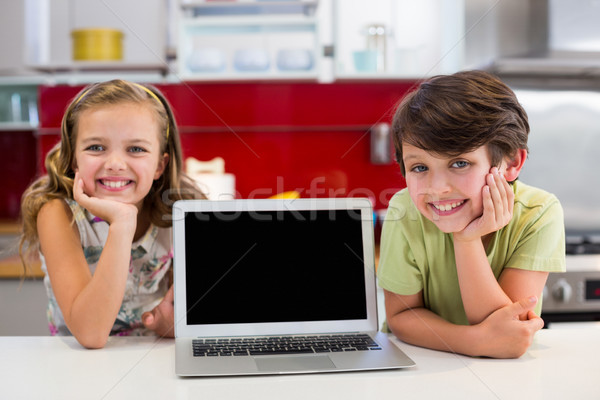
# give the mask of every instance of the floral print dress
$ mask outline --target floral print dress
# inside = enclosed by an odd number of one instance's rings
[[[143,335],[154,333],[144,328],[141,319],[143,313],[152,309],[161,301],[169,287],[169,269],[173,258],[171,228],[161,228],[151,225],[146,234],[132,245],[130,265],[123,301],[114,325],[111,331],[111,335]],[[104,245],[107,239],[109,227],[108,223],[96,217],[80,206],[74,200],[67,199],[66,201],[73,213],[74,219],[79,231],[84,254],[92,274],[94,273]],[[54,335],[70,335],[53,292],[43,255],[39,253],[45,275],[44,282],[49,301],[47,311],[50,333]]]

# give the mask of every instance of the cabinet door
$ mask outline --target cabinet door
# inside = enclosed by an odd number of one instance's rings
[[[321,8],[317,1],[298,1],[275,2],[253,1],[224,3],[214,2],[187,1],[181,4],[178,43],[178,75],[185,80],[237,80],[260,79],[316,79],[321,68],[322,44],[320,28]]]
[[[135,66],[146,67],[150,65],[166,69],[167,14],[167,2],[163,0],[125,1],[119,0],[79,0],[75,1],[63,0],[26,0],[25,5],[25,28],[29,48],[27,56],[28,64],[41,68],[66,68],[75,67],[79,69],[93,68],[98,70],[98,65],[88,65],[89,62],[74,62],[72,56],[72,41],[71,32],[76,29],[95,28],[99,27],[117,29],[123,33],[123,58],[119,66],[104,62],[105,67],[114,69],[125,66]]]
[[[420,78],[441,73],[451,73],[461,69],[463,64],[464,42],[464,0],[421,0],[417,1],[405,0],[335,0],[333,12],[335,27],[335,76],[341,78]]]
[[[313,17],[293,16],[279,17],[233,16],[231,17],[202,17],[181,20],[178,48],[178,69],[180,77],[185,80],[238,79],[309,78],[316,79],[319,65],[319,47],[317,23]]]

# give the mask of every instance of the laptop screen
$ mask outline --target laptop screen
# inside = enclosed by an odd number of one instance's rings
[[[366,319],[367,312],[361,214],[359,209],[334,209],[336,210],[235,211],[185,212],[186,315],[188,325],[261,323]]]

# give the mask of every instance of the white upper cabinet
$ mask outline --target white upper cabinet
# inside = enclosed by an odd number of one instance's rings
[[[53,74],[59,72],[72,75],[76,72],[91,70],[106,70],[114,74],[126,71],[151,71],[172,81],[193,80],[252,80],[263,79],[308,80],[323,82],[357,79],[419,79],[438,74],[452,73],[461,69],[486,67],[501,57],[513,57],[536,48],[536,41],[543,42],[545,29],[531,29],[535,14],[546,18],[547,0],[379,0],[76,0],[25,0],[14,4],[11,15],[22,15],[24,19],[24,35],[14,35],[15,40],[24,42],[21,47],[5,44],[2,49],[24,60],[24,67]],[[77,61],[73,59],[72,31],[83,28],[112,28],[123,32],[123,59],[116,61]],[[20,63],[0,63],[0,69],[14,71]],[[14,30],[14,24],[5,23],[5,36]]]
[[[317,79],[323,70],[322,57],[324,42],[321,35],[323,9],[318,1],[259,1],[211,2],[209,1],[181,1],[180,17],[178,21],[177,58],[177,76],[184,80],[237,80],[260,79]]]
[[[157,70],[167,70],[167,45],[168,33],[167,28],[168,0],[101,0],[26,0],[22,3],[25,8],[25,46],[27,50],[25,57],[26,64],[37,69],[53,71],[97,69],[134,70],[152,69]],[[96,62],[92,61],[77,61],[73,59],[73,43],[72,30],[106,28],[120,30],[123,35],[122,45],[123,55],[121,60]]]
[[[440,73],[450,73],[460,69],[464,61],[464,2],[460,0],[421,0],[417,1],[403,0],[336,0],[333,9],[333,17],[335,25],[335,76],[339,78],[385,79],[396,78],[420,78]]]
[[[315,79],[325,82],[341,79],[417,79],[443,73],[452,73],[464,68],[484,65],[495,50],[498,29],[496,21],[516,0],[506,0],[508,7],[489,0],[319,0],[273,1],[247,0],[227,1],[181,0],[178,25],[177,70],[181,79]],[[468,46],[483,47],[485,51],[478,55],[468,51]]]

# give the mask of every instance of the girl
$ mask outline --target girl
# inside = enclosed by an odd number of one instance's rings
[[[66,110],[61,127],[61,140],[46,156],[47,174],[33,183],[23,195],[22,206],[23,234],[20,245],[20,254],[38,252],[46,275],[44,281],[49,299],[48,316],[52,334],[73,334],[82,345],[89,348],[102,348],[110,335],[144,334],[153,329],[158,335],[173,336],[172,288],[169,283],[172,254],[171,231],[171,204],[178,199],[205,198],[190,178],[183,174],[180,138],[169,104],[158,89],[120,80],[89,85],[78,94]]]

